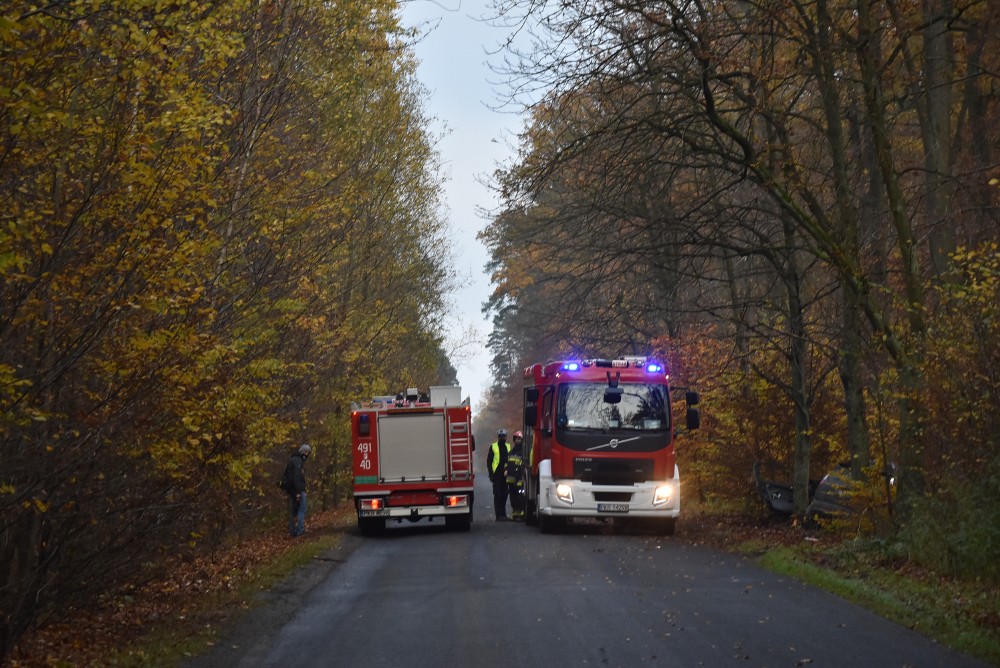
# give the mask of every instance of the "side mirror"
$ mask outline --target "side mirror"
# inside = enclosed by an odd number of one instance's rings
[[[527,426],[534,426],[537,420],[537,406],[526,406],[524,409],[523,424]]]
[[[698,409],[694,408],[688,408],[686,414],[686,428],[689,430],[694,430],[700,428],[700,413]]]
[[[525,389],[525,401],[533,403],[537,402],[539,397],[539,391],[537,387],[531,387]]]
[[[686,391],[685,394],[685,401],[688,406],[695,406],[700,402],[700,398],[698,393],[694,391]]]

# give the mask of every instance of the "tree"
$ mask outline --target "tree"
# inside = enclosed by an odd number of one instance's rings
[[[318,1],[161,4],[118,0],[100,3],[14,3],[0,18],[0,195],[3,207],[0,223],[0,462],[0,606],[3,616],[0,656],[7,656],[20,634],[36,620],[148,575],[172,559],[231,538],[264,516],[286,448],[307,439],[317,444],[317,465],[330,475],[315,481],[318,496],[336,495],[337,466],[344,466],[346,398],[403,379],[448,377],[438,325],[449,280],[442,224],[436,214],[439,177],[409,53],[391,3],[362,0],[334,5]]]
[[[926,465],[920,435],[924,430],[922,358],[926,335],[926,259],[948,251],[947,239],[923,235],[951,204],[935,204],[956,182],[940,164],[929,169],[906,126],[914,116],[913,99],[925,117],[925,145],[940,142],[947,133],[942,115],[963,119],[951,104],[950,86],[979,86],[950,73],[962,69],[954,62],[936,62],[937,70],[910,68],[895,55],[912,51],[910,15],[893,3],[666,2],[655,6],[629,2],[602,2],[590,5],[509,3],[500,9],[539,33],[532,50],[513,52],[508,62],[513,90],[546,91],[539,108],[547,113],[533,125],[552,139],[541,151],[530,128],[520,165],[509,173],[520,191],[503,182],[501,188],[520,208],[531,196],[551,208],[549,187],[567,171],[588,174],[585,187],[617,202],[615,187],[627,190],[639,164],[677,183],[695,184],[682,211],[700,211],[723,199],[729,208],[716,207],[717,223],[679,215],[692,242],[677,257],[711,256],[710,247],[727,245],[731,235],[717,233],[746,218],[746,210],[773,211],[784,230],[785,245],[822,261],[837,280],[843,304],[826,312],[842,314],[839,328],[844,353],[839,359],[856,473],[861,471],[868,449],[862,400],[861,341],[867,327],[895,369],[899,384],[901,500],[904,511],[921,496]],[[958,25],[990,15],[985,3],[929,4],[921,52],[927,60],[949,59]],[[773,253],[778,238],[759,225],[769,218],[759,215],[745,227],[756,253]],[[575,234],[581,242],[576,267],[587,263],[587,234]],[[970,226],[985,231],[996,214],[991,210]],[[635,224],[636,219],[616,210],[606,220]],[[798,256],[786,253],[777,273],[790,277],[788,260]],[[789,332],[794,343],[805,331],[791,319]],[[594,165],[606,166],[613,177],[593,178]],[[607,203],[575,210],[607,214]],[[606,249],[589,248],[589,258],[603,257]],[[661,189],[650,196],[668,202],[675,204]],[[933,237],[933,246],[921,247],[916,240]],[[915,180],[913,168],[934,175]],[[892,245],[896,254],[887,258],[882,250]],[[639,219],[642,228],[653,229],[648,219]],[[698,284],[711,274],[695,274]],[[885,299],[899,290],[900,300]],[[795,474],[801,484],[804,465]]]

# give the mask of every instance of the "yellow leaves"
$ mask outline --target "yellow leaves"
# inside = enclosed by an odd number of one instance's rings
[[[23,501],[21,505],[24,509],[35,513],[36,514],[43,514],[48,512],[50,508],[50,505],[41,499],[37,498],[31,498]]]
[[[141,467],[151,481],[167,480],[178,495],[205,485],[218,492],[250,488],[274,449],[334,410],[345,358],[376,367],[366,346],[402,349],[401,342],[424,340],[424,303],[437,299],[436,267],[421,241],[433,227],[419,212],[433,193],[418,158],[427,149],[402,96],[406,85],[393,65],[400,52],[383,48],[391,11],[370,12],[371,3],[332,4],[310,0],[296,10],[280,3],[216,2],[85,0],[58,6],[59,18],[38,11],[22,22],[0,15],[0,110],[9,123],[0,130],[9,147],[0,179],[0,308],[15,315],[0,341],[0,408],[18,404],[17,413],[3,413],[0,434],[29,440],[54,460],[78,447],[124,459],[121,470],[105,464],[80,479],[100,490],[140,484],[129,467]],[[252,20],[260,22],[251,53],[243,41]],[[385,371],[363,368],[372,385],[385,385]],[[417,368],[424,352],[398,355]],[[414,276],[429,276],[425,287],[415,286]],[[381,312],[364,312],[376,300]]]
[[[18,27],[18,21],[0,13],[0,43],[6,44],[10,44],[19,32]]]

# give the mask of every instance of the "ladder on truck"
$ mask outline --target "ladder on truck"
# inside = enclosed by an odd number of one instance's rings
[[[470,480],[472,471],[471,440],[467,421],[451,421],[450,416],[446,421],[446,427],[448,435],[449,457],[452,480]]]

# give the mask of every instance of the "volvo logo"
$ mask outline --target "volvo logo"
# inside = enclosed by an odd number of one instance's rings
[[[615,438],[610,440],[609,442],[594,446],[587,449],[589,451],[593,451],[609,447],[613,449],[617,448],[619,444],[638,440],[641,438],[639,436],[623,439],[619,439]]]

